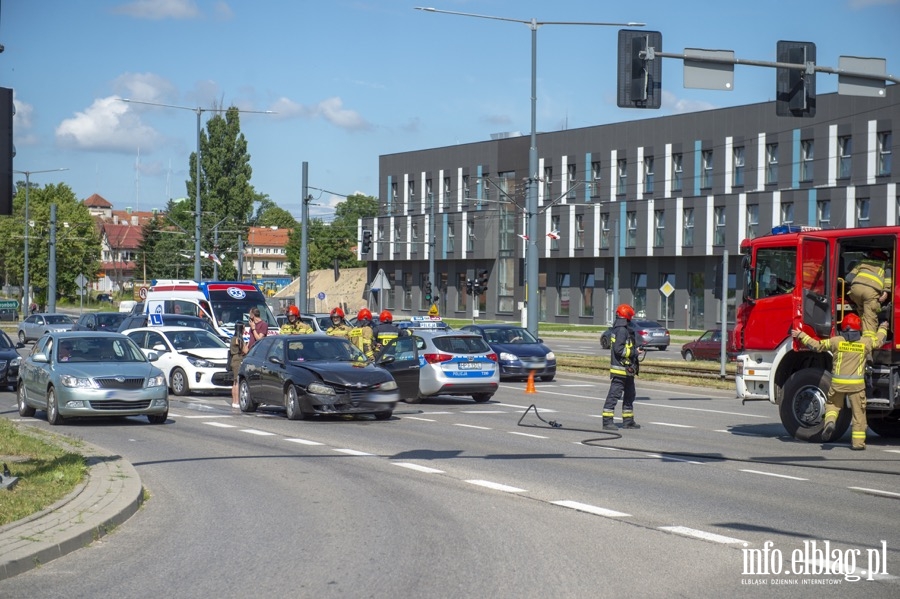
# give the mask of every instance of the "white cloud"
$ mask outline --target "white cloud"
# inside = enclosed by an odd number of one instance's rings
[[[201,13],[193,0],[135,0],[114,8],[113,12],[136,18],[157,20],[168,19],[189,19],[199,17]]]
[[[160,142],[161,136],[152,128],[142,123],[138,115],[118,95],[95,100],[93,104],[82,112],[77,112],[74,117],[62,121],[56,130],[57,143],[65,147],[93,151],[110,151],[132,153],[137,147],[152,148]]]
[[[672,92],[662,91],[662,108],[668,109],[674,113],[686,113],[716,109],[719,107],[706,101],[682,99],[676,97]]]
[[[114,80],[112,84],[113,91],[121,96],[143,102],[162,103],[172,103],[171,98],[177,98],[177,91],[174,85],[162,77],[151,73],[125,73]]]
[[[19,99],[14,89],[13,94],[13,100],[15,109],[15,113],[13,117],[13,125],[14,145],[20,146],[33,145],[38,144],[38,138],[32,130],[33,122],[33,114],[34,110],[33,106]]]
[[[294,117],[313,118],[319,117],[340,128],[352,131],[368,130],[372,129],[372,125],[367,121],[356,111],[344,108],[342,100],[338,97],[328,98],[316,104],[308,105],[297,103],[287,98],[281,97],[272,105],[271,110],[275,112],[279,118],[290,118]]]

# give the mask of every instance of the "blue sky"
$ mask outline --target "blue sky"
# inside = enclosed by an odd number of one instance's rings
[[[119,208],[161,209],[169,198],[185,197],[189,154],[196,150],[196,109],[230,104],[249,111],[273,111],[278,114],[243,113],[240,124],[249,144],[254,187],[299,218],[302,162],[309,162],[309,186],[338,194],[378,195],[378,155],[487,140],[494,132],[530,133],[531,33],[524,24],[417,11],[416,6],[536,21],[641,22],[663,34],[663,51],[681,53],[685,48],[730,49],[738,58],[774,61],[777,40],[813,41],[817,46],[818,64],[837,68],[840,55],[886,58],[888,74],[900,75],[900,0],[848,0],[727,2],[560,0],[554,3],[521,0],[156,0],[0,0],[0,85],[15,89],[15,170],[69,169],[64,172],[31,175],[33,184],[66,182],[81,200],[97,192]],[[616,105],[616,27],[546,25],[537,29],[537,130],[552,131],[772,100],[775,88],[774,69],[736,66],[734,92],[684,89],[682,61],[664,58],[662,110],[619,109]],[[314,214],[328,219],[341,196],[315,190]],[[818,74],[818,93],[837,91],[837,76]],[[121,97],[179,106],[189,110],[125,103]]]

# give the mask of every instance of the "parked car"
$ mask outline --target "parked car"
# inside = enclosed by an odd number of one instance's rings
[[[681,349],[681,354],[684,360],[691,361],[696,359],[719,360],[721,355],[721,329],[706,330],[698,339],[689,342],[683,345]],[[737,354],[737,350],[733,344],[732,335],[733,331],[729,330],[727,334],[726,347],[726,355],[728,360],[735,360]]]
[[[239,371],[239,399],[242,412],[255,412],[260,405],[283,406],[289,419],[307,419],[315,415],[372,414],[379,420],[390,418],[401,394],[393,377],[387,369],[369,362],[364,354],[344,338],[319,335],[278,335],[259,340],[244,358]]]
[[[0,321],[12,321],[14,322],[19,320],[19,313],[17,309],[11,308],[0,308]]]
[[[16,390],[19,368],[21,357],[17,350],[25,346],[22,342],[13,343],[12,339],[4,332],[0,330],[0,386],[8,387],[12,391]]]
[[[667,328],[655,321],[639,319],[635,319],[631,321],[631,326],[635,332],[635,338],[638,345],[647,348],[655,348],[663,351],[666,350],[670,343],[670,334]],[[609,349],[612,327],[601,333],[600,341],[602,349]]]
[[[20,417],[32,417],[37,410],[45,410],[50,425],[61,425],[68,418],[146,415],[151,424],[164,424],[168,415],[168,394],[165,377],[161,370],[155,367],[131,339],[117,332],[50,332],[39,339],[29,355],[22,360],[19,369],[17,402]]]
[[[408,403],[419,403],[423,398],[443,395],[462,396],[470,396],[477,402],[488,402],[499,387],[500,370],[497,355],[480,335],[472,332],[454,331],[432,331],[416,330],[413,334],[418,354],[420,368],[418,397]]]
[[[172,393],[181,397],[196,391],[230,391],[233,381],[233,375],[230,369],[229,350],[227,345],[215,334],[204,329],[179,326],[162,326],[135,329],[123,332],[130,338],[149,356],[154,351],[158,356],[155,365],[163,371]]]
[[[81,315],[72,327],[72,331],[86,330],[97,331],[104,330],[112,332],[117,332],[119,326],[128,314],[117,312],[89,312]]]
[[[37,313],[29,316],[23,321],[19,323],[17,331],[19,341],[23,343],[38,339],[47,332],[59,332],[71,330],[74,325],[74,321],[67,315],[54,313]]]
[[[110,294],[102,293],[97,295],[96,302],[113,304],[114,300]]]
[[[218,336],[218,331],[204,319],[196,316],[172,314],[161,314],[162,326],[183,326],[206,330]],[[118,328],[118,332],[123,332],[134,329],[150,326],[148,315],[144,314],[130,314],[121,323]]]
[[[555,378],[556,368],[556,354],[538,338],[534,337],[527,329],[517,325],[505,324],[488,324],[480,325],[474,324],[462,327],[461,331],[471,331],[480,334],[498,356],[501,380],[505,378],[518,379],[527,378],[532,372],[543,381],[551,381]]]

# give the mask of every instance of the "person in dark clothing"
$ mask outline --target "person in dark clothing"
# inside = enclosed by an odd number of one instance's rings
[[[391,341],[401,336],[405,333],[397,325],[392,322],[392,316],[391,312],[387,310],[383,310],[379,316],[379,324],[373,328],[373,333],[376,351]]]
[[[610,388],[602,410],[603,430],[619,430],[613,421],[616,404],[623,397],[622,410],[623,428],[638,430],[641,426],[634,421],[633,406],[636,395],[634,379],[639,369],[638,349],[631,321],[635,313],[631,305],[623,304],[617,307],[615,320],[610,338]]]

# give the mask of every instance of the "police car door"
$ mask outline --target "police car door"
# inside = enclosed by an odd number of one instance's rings
[[[420,370],[415,339],[410,335],[405,335],[389,341],[376,357],[376,363],[389,371],[394,378],[398,386],[401,400],[414,399],[418,396]]]

